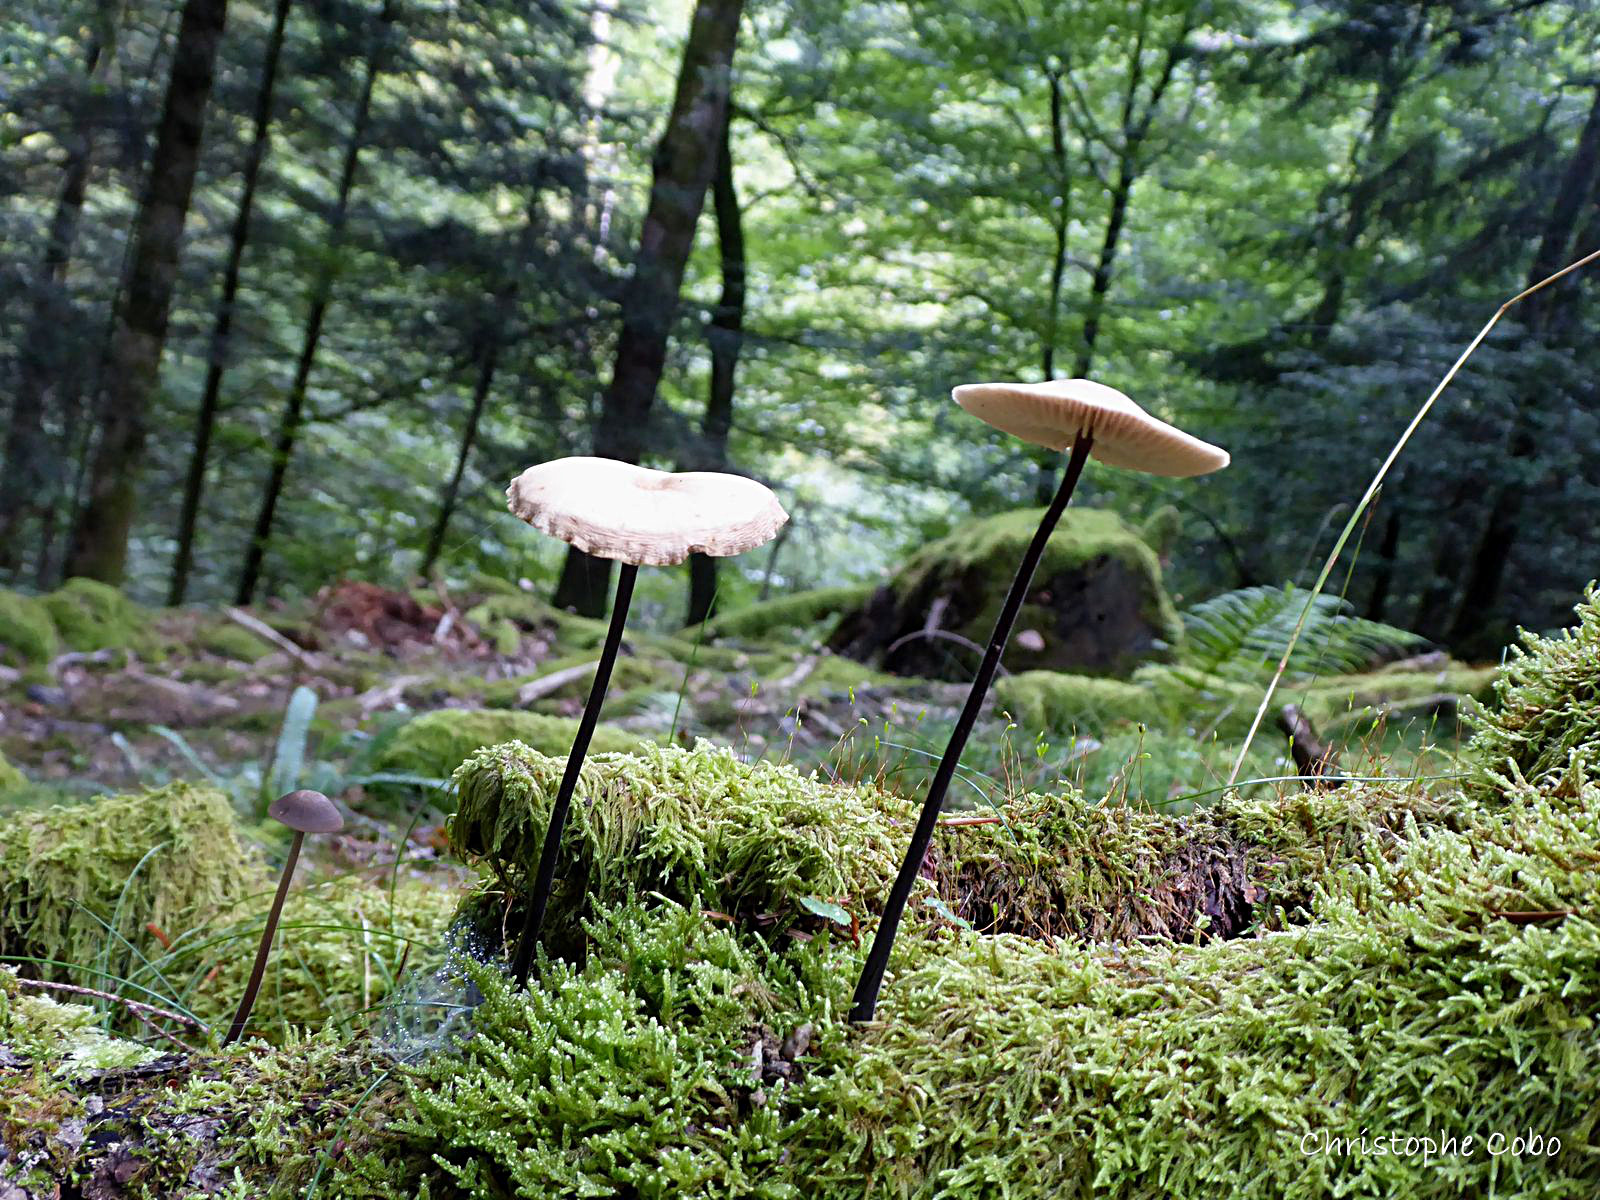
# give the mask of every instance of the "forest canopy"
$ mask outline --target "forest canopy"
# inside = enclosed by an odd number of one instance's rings
[[[0,29],[0,395],[6,422],[0,481],[0,570],[9,584],[47,589],[74,574],[122,584],[143,601],[255,601],[309,594],[332,579],[521,578],[579,610],[597,612],[595,582],[505,513],[502,488],[528,462],[590,451],[667,468],[735,469],[770,484],[794,517],[776,548],[688,584],[694,566],[646,582],[653,618],[672,626],[730,599],[867,580],[960,519],[1043,501],[1057,467],[955,410],[948,390],[967,380],[1092,376],[1233,451],[1235,469],[1183,488],[1091,470],[1087,494],[1134,520],[1177,506],[1171,582],[1187,598],[1308,576],[1411,411],[1496,304],[1600,243],[1600,15],[1587,0],[1396,2],[975,0],[971,5],[768,0],[532,5],[501,0],[68,0],[24,7]],[[1364,525],[1347,595],[1361,614],[1413,629],[1465,656],[1493,657],[1514,626],[1553,627],[1595,567],[1584,549],[1600,481],[1591,279],[1580,274],[1516,308],[1479,352],[1390,478]]]

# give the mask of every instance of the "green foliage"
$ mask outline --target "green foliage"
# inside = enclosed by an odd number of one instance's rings
[[[1309,920],[1255,936],[1183,946],[1159,938],[1110,947],[907,925],[876,1023],[855,1028],[840,1021],[865,946],[826,937],[777,953],[691,906],[626,904],[596,913],[584,966],[544,963],[540,986],[523,995],[483,973],[486,1001],[458,1054],[433,1059],[409,1083],[416,1114],[390,1128],[406,1140],[391,1155],[433,1154],[438,1174],[472,1198],[588,1190],[788,1197],[1101,1195],[1141,1200],[1158,1177],[1163,1195],[1277,1200],[1330,1194],[1588,1196],[1600,1180],[1592,1121],[1600,1096],[1600,1046],[1588,1017],[1600,1001],[1600,926],[1583,914],[1598,896],[1591,868],[1573,856],[1600,832],[1600,783],[1586,779],[1571,800],[1523,789],[1513,812],[1479,809],[1457,798],[1446,828],[1380,814],[1394,799],[1355,787],[1301,797],[1298,815],[1269,800],[1236,809],[1236,821],[1287,831],[1306,849],[1343,823],[1346,859],[1322,862],[1310,878]],[[1433,1137],[1436,1153],[1307,1153],[1306,1146],[1362,1136]],[[770,1075],[768,1047],[809,1024],[809,1047]],[[1559,1155],[1491,1154],[1530,1132],[1561,1141]],[[1493,915],[1498,910],[1577,912],[1531,928]],[[1473,1150],[1439,1155],[1440,1141],[1470,1136]]]
[[[1157,708],[1152,690],[1134,682],[1048,671],[1028,671],[1000,678],[993,687],[994,707],[1008,714],[1027,731],[1101,731],[1123,721],[1146,721],[1154,719]]]
[[[1293,789],[1271,791],[1272,800],[1229,799],[1177,822],[1146,807],[1120,803],[1136,786],[1124,781],[1103,804],[1098,793],[1016,797],[966,823],[939,827],[927,876],[937,899],[977,928],[1126,940],[1153,933],[1187,938],[1204,910],[1238,928],[1261,915],[1249,895],[1257,886],[1291,908],[1320,870],[1348,855],[1350,830],[1426,809],[1409,787],[1365,792],[1318,803]],[[732,753],[703,742],[696,749],[650,748],[639,755],[592,758],[582,770],[562,846],[561,868],[545,925],[551,945],[571,944],[587,904],[618,904],[634,893],[664,895],[776,931],[814,924],[812,901],[837,904],[860,920],[873,912],[896,874],[916,802],[872,787],[832,784],[774,763],[743,764]],[[563,763],[513,744],[482,751],[457,772],[458,808],[450,823],[452,846],[470,860],[482,860],[497,891],[520,895],[537,859]],[[1106,752],[1106,775],[1142,773],[1147,749],[1138,742]],[[1179,760],[1151,768],[1151,802],[1165,799],[1170,786],[1153,782],[1158,769],[1209,786],[1199,767]],[[1274,805],[1282,828],[1258,818],[1262,803]]]
[[[86,578],[71,578],[55,591],[41,598],[65,644],[75,651],[96,651],[102,649],[132,647],[142,639],[146,617],[117,588]]]
[[[262,871],[238,842],[231,808],[218,792],[173,783],[156,790],[10,814],[0,829],[0,957],[30,960],[41,976],[103,986],[107,978],[122,978],[156,943],[148,925],[173,934],[198,924],[262,885]]]
[[[811,589],[732,609],[720,609],[706,625],[706,636],[711,639],[759,639],[813,629],[864,603],[873,589],[870,585],[857,584]]]
[[[22,790],[28,786],[28,782],[23,773],[7,760],[4,755],[0,753],[0,798],[4,797]]]
[[[1505,787],[1524,780],[1537,786],[1582,770],[1585,763],[1596,761],[1600,744],[1600,592],[1592,583],[1577,609],[1578,625],[1551,638],[1524,631],[1519,646],[1513,647],[1504,668],[1494,685],[1493,698],[1473,713],[1470,750],[1482,767],[1481,788]]]
[[[592,942],[583,967],[544,961],[536,985],[517,991],[491,970],[473,972],[485,999],[474,1015],[473,1037],[458,1052],[423,1066],[407,1085],[415,1111],[392,1125],[466,1196],[624,1195],[659,1198],[688,1195],[799,1197],[785,1164],[785,1147],[794,1137],[781,1082],[761,1096],[762,1066],[752,1067],[752,1053],[763,1050],[763,1025],[775,1051],[796,1028],[823,1015],[806,1011],[818,963],[797,968],[778,955],[715,926],[697,909],[669,906],[655,913],[631,906],[605,913],[591,926]]]
[[[392,889],[387,874],[372,880],[347,875],[318,885],[301,879],[286,901],[273,952],[250,1023],[250,1034],[281,1044],[295,1031],[316,1030],[333,1021],[346,1030],[364,1023],[364,1015],[394,992],[401,965],[422,973],[431,968],[459,897],[441,878],[399,878]],[[191,939],[206,950],[186,950],[156,960],[156,965],[170,971],[181,965],[182,976],[200,981],[180,998],[194,1015],[211,1025],[227,1024],[243,991],[272,896],[265,889],[218,913],[213,920],[191,932]]]
[[[892,820],[909,812],[907,802],[869,788],[837,788],[773,763],[742,764],[731,752],[702,742],[694,751],[646,746],[636,755],[589,755],[580,776],[562,843],[562,874],[552,895],[545,926],[558,938],[575,936],[586,902],[616,900],[637,888],[680,898],[697,897],[708,907],[753,918],[757,913],[785,925],[796,919],[796,898],[805,895],[867,903],[897,868],[900,841]],[[471,859],[481,859],[503,889],[520,895],[537,859],[564,762],[513,743],[481,751],[462,765],[454,780],[459,802],[449,825],[452,846]]]
[[[16,965],[0,966],[0,1043],[13,1053],[45,1064],[48,1071],[58,1078],[74,1078],[86,1071],[134,1066],[156,1056],[155,1050],[105,1033],[100,1013],[80,1004],[58,1002],[48,991],[36,990],[18,981]]]
[[[506,709],[443,709],[417,716],[400,727],[375,750],[374,765],[379,772],[445,779],[480,749],[506,742],[519,742],[542,753],[565,756],[577,734],[578,720]],[[590,754],[627,752],[639,746],[642,736],[602,725],[596,727],[590,747]]]
[[[253,664],[273,651],[273,647],[260,637],[232,622],[205,622],[195,634],[194,644],[207,652],[242,663]]]
[[[0,589],[0,658],[12,665],[27,667],[46,665],[59,653],[60,638],[50,613],[41,599],[7,589]]]
[[[1305,594],[1292,587],[1257,586],[1224,593],[1186,609],[1182,616],[1187,639],[1182,665],[1202,674],[1248,682],[1271,678],[1306,605]],[[1318,594],[1292,654],[1284,677],[1294,679],[1317,674],[1336,675],[1363,670],[1388,652],[1415,647],[1424,641],[1419,636],[1393,627],[1349,615],[1346,604],[1337,596]]]

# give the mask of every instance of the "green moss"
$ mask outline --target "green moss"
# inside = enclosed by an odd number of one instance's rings
[[[275,650],[267,642],[234,623],[208,623],[196,631],[192,644],[209,653],[243,663],[254,663]]]
[[[1171,553],[1182,533],[1182,514],[1174,505],[1164,505],[1152,512],[1139,526],[1139,534],[1159,557],[1165,560]]]
[[[102,1028],[103,1016],[84,1005],[58,1002],[50,991],[19,981],[15,966],[0,966],[0,1043],[16,1054],[44,1062],[52,1075],[69,1078],[89,1070],[133,1066],[155,1057],[156,1052],[138,1043],[111,1036]]]
[[[143,793],[101,797],[83,803],[15,812],[0,827],[0,956],[33,958],[38,972],[56,980],[72,974],[72,966],[86,969],[82,981],[94,985],[102,979],[94,970],[123,976],[141,951],[155,944],[150,924],[172,937],[209,919],[217,910],[261,886],[262,874],[236,838],[232,809],[218,792],[176,784]]]
[[[442,709],[416,717],[398,729],[375,755],[374,770],[415,774],[429,778],[448,778],[462,762],[484,747],[516,740],[543,753],[565,756],[577,734],[578,720],[508,709]],[[639,746],[642,736],[602,725],[595,730],[589,753],[623,752]]]
[[[872,584],[854,584],[801,591],[769,600],[718,613],[705,627],[708,638],[758,639],[769,638],[777,634],[789,635],[824,623],[851,609],[861,607],[873,590]]]
[[[635,891],[670,896],[779,931],[809,921],[802,899],[826,899],[862,919],[876,910],[897,870],[915,802],[870,786],[839,786],[776,764],[743,762],[703,741],[695,750],[651,747],[636,756],[604,756],[584,764],[561,850],[563,867],[546,921],[553,945],[571,944],[587,903],[619,904]],[[1409,791],[1363,793],[1361,802],[1310,811],[1296,791],[1273,795],[1301,832],[1315,816],[1315,848],[1259,819],[1258,801],[1233,798],[1190,817],[1172,819],[1143,807],[1100,803],[1098,795],[1022,796],[972,822],[939,827],[931,860],[931,894],[978,927],[1131,939],[1152,933],[1189,937],[1197,914],[1209,906],[1236,928],[1257,918],[1266,895],[1291,908],[1316,873],[1349,851],[1344,831],[1357,810],[1365,828],[1380,819],[1379,811],[1416,812],[1418,803]],[[564,764],[510,744],[485,750],[464,764],[456,776],[459,806],[450,823],[452,847],[487,866],[494,891],[519,897],[542,846],[547,813]],[[1111,760],[1107,771],[1140,763],[1137,745]]]
[[[140,640],[144,630],[145,619],[138,608],[125,598],[118,589],[90,579],[75,578],[67,580],[59,589],[41,598],[63,640],[70,649],[81,651],[131,647]]]
[[[1386,711],[1427,717],[1430,707],[1449,709],[1452,716],[1460,700],[1485,698],[1491,693],[1499,670],[1494,667],[1471,667],[1454,663],[1438,671],[1381,671],[1320,680],[1308,687],[1285,688],[1283,702],[1298,702],[1320,732]]]
[[[1600,832],[1600,786],[1589,780],[1571,801],[1525,792],[1514,818],[1456,803],[1459,830],[1371,820],[1396,797],[1329,793],[1236,805],[1230,817],[1323,859],[1305,922],[1257,936],[1188,945],[1140,939],[1114,948],[1011,935],[983,936],[914,921],[903,930],[875,1024],[854,1028],[841,1020],[866,947],[841,937],[773,949],[691,906],[624,904],[597,912],[584,965],[543,963],[541,986],[518,993],[490,972],[477,974],[486,996],[460,1054],[432,1060],[409,1083],[415,1113],[393,1127],[413,1164],[433,1156],[433,1182],[475,1197],[586,1193],[760,1195],[778,1197],[1153,1196],[1312,1200],[1331,1194],[1449,1197],[1465,1195],[1588,1197],[1600,1184],[1593,1116],[1600,1104],[1600,1044],[1591,1015],[1600,1004],[1600,925],[1582,914],[1530,928],[1493,916],[1493,909],[1590,912],[1598,891],[1586,852]],[[1462,1154],[1307,1153],[1307,1144],[1361,1136],[1474,1137],[1475,1151]],[[1557,1155],[1491,1155],[1487,1138],[1532,1132],[1562,1141]],[[1113,863],[1122,851],[1113,828],[1078,835]],[[1324,858],[1330,834],[1345,847],[1343,864]]]
[[[428,970],[459,900],[456,889],[440,879],[401,879],[391,892],[387,875],[371,882],[350,875],[320,885],[298,885],[286,901],[269,966],[250,1022],[250,1034],[282,1043],[294,1030],[317,1030],[330,1021],[354,1022],[392,992],[402,963],[418,971]],[[182,955],[183,974],[197,976],[205,982],[186,1000],[192,1013],[209,1024],[226,1023],[243,992],[272,895],[265,890],[218,914],[200,936],[211,948],[197,959]]]
[[[0,753],[0,797],[19,792],[23,790],[29,785],[25,776]]]
[[[1183,627],[1162,582],[1161,564],[1149,544],[1114,513],[1085,508],[1068,510],[1049,539],[1015,628],[1020,632],[1032,631],[1041,641],[1037,647],[1014,635],[1003,664],[1013,672],[1041,668],[1125,676],[1140,661],[1168,656],[1182,646]],[[920,550],[897,572],[890,584],[892,615],[880,596],[856,614],[848,615],[833,638],[833,646],[860,657],[866,651],[885,653],[885,641],[899,642],[922,629],[935,605],[939,607],[938,627],[980,646],[987,641],[1016,571],[1035,533],[1043,511],[1029,508],[970,522]],[[917,663],[934,652],[914,641],[896,652],[897,663],[910,655]]]
[[[1521,645],[1514,647],[1488,701],[1471,716],[1474,731],[1469,747],[1483,773],[1478,788],[1491,790],[1524,780],[1536,784],[1567,775],[1577,763],[1600,759],[1600,623],[1600,591],[1592,584],[1577,609],[1578,625],[1552,638],[1522,632]]]
[[[1007,713],[1026,731],[1092,732],[1104,730],[1122,721],[1158,721],[1158,701],[1152,690],[1133,682],[1047,671],[1030,671],[1000,678],[993,687],[994,710]]]
[[[49,610],[41,599],[6,589],[0,589],[0,660],[14,666],[28,667],[48,664],[60,651],[60,637]]]

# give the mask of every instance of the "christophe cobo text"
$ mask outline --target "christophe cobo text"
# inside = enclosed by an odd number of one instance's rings
[[[1324,1131],[1311,1131],[1302,1136],[1299,1143],[1302,1154],[1336,1157],[1381,1156],[1420,1158],[1426,1163],[1438,1159],[1463,1159],[1485,1154],[1491,1157],[1552,1158],[1561,1151],[1560,1137],[1541,1135],[1530,1130],[1512,1134],[1496,1132],[1484,1137],[1473,1135],[1436,1137],[1386,1133],[1372,1135],[1364,1128],[1359,1135],[1351,1137],[1336,1136]]]

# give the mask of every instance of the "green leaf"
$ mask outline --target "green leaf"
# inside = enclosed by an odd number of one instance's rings
[[[945,901],[936,896],[931,896],[924,899],[924,904],[935,911],[939,916],[963,929],[972,930],[971,924],[952,910]]]
[[[295,788],[302,774],[310,725],[314,718],[319,698],[311,688],[302,685],[296,688],[290,699],[274,752],[272,767],[268,775],[268,795],[263,798],[263,807],[273,798]]]
[[[798,898],[800,905],[810,913],[848,928],[852,926],[852,919],[849,913],[839,905],[812,896]]]

